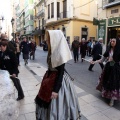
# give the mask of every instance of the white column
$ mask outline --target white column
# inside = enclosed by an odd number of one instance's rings
[[[57,20],[57,0],[54,0],[54,19]]]

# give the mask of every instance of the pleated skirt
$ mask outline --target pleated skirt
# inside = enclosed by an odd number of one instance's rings
[[[37,104],[36,105],[36,116],[37,120],[80,120],[80,109],[78,101],[76,92],[74,88],[73,81],[71,81],[71,79],[67,73],[64,73],[62,84],[62,86],[59,91],[58,96],[58,98],[56,99],[52,99],[48,109],[41,107]]]

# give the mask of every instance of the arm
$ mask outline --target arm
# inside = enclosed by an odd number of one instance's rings
[[[65,64],[63,64],[55,69],[59,70],[58,71],[58,76],[55,82],[54,88],[51,96],[51,99],[57,98],[59,90],[62,85],[63,76],[64,72],[64,68]]]
[[[12,52],[10,52],[10,59],[12,67],[12,70],[13,74],[17,75],[19,73],[18,69],[18,65],[16,55]]]
[[[58,93],[60,88],[62,84],[62,82],[64,71],[65,64],[63,64],[60,66],[55,68],[58,70],[58,76],[55,82],[54,88],[53,91],[57,93]]]

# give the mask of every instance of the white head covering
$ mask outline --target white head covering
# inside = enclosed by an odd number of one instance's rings
[[[52,68],[54,68],[63,64],[72,59],[72,56],[70,50],[68,46],[68,44],[65,37],[64,36],[63,32],[60,30],[48,30],[50,38],[51,50],[51,60]]]

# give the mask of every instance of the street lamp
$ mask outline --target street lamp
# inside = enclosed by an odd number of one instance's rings
[[[11,20],[12,27],[12,31],[13,41],[14,39],[14,21],[15,21],[13,17]]]

